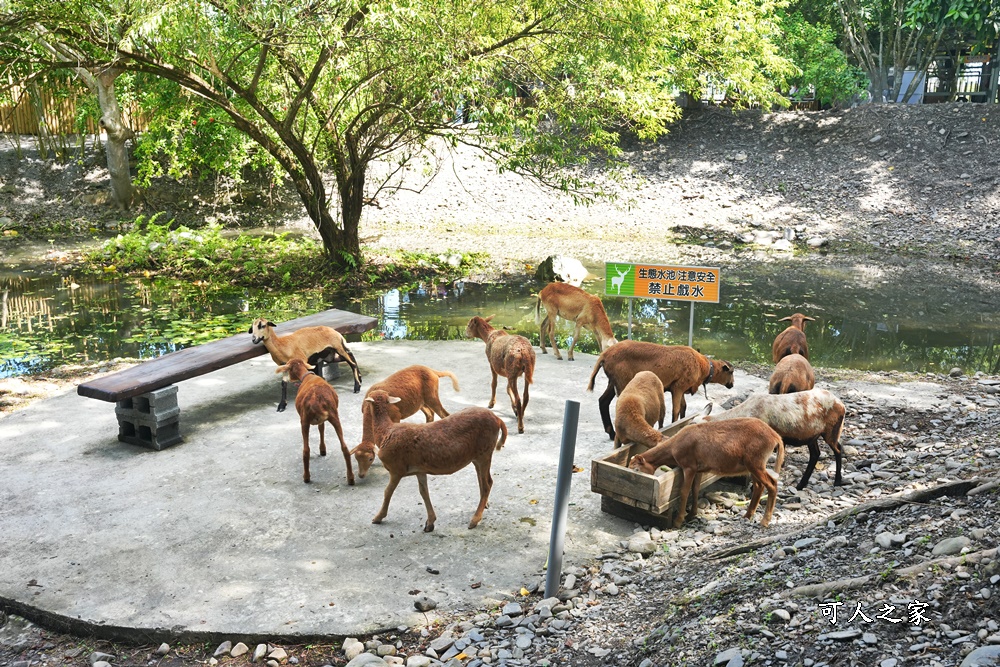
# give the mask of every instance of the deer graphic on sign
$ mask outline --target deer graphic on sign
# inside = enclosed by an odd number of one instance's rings
[[[630,265],[623,273],[616,265],[615,270],[618,274],[618,276],[612,278],[612,286],[616,291],[619,296],[623,285],[624,280],[627,274],[628,274],[632,267]]]

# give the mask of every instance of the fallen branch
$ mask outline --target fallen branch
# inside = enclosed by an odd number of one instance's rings
[[[922,503],[945,496],[956,497],[966,495],[972,490],[980,486],[1000,480],[986,480],[978,478],[945,483],[937,486],[881,498],[845,509],[793,533],[786,533],[773,535],[707,555],[706,560],[720,560],[753,551],[776,542],[790,540],[813,531],[817,527],[826,526],[829,521],[840,523],[848,518],[864,512],[886,510],[909,504]]]
[[[848,578],[825,583],[800,586],[783,593],[783,597],[813,597],[819,599],[826,599],[834,593],[862,588],[866,586],[877,577],[881,577],[885,583],[904,578],[913,578],[930,570],[937,568],[978,563],[985,559],[994,558],[997,553],[997,548],[931,560],[889,572],[884,575],[867,575],[859,577]]]

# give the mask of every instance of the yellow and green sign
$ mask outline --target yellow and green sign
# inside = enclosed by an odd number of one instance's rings
[[[719,303],[720,269],[707,267],[685,267],[607,262],[606,267],[606,295],[635,298],[650,298]]]

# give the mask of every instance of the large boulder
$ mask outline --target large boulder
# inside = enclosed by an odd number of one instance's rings
[[[580,286],[589,273],[580,261],[574,258],[557,255],[550,256],[540,263],[536,270],[535,279],[544,282],[564,282],[576,286]]]

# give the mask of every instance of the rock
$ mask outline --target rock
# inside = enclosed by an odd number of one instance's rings
[[[955,555],[960,553],[965,548],[971,545],[971,540],[965,536],[956,536],[958,537],[947,538],[937,543],[932,550],[932,555],[939,556]]]
[[[827,238],[819,236],[808,238],[806,242],[807,246],[814,248],[818,248],[823,247],[829,244],[829,240]]]
[[[432,610],[437,607],[437,602],[427,596],[419,596],[414,602],[414,607],[419,611],[424,612]]]
[[[949,376],[955,378],[960,377],[964,374],[962,369],[958,367],[953,367],[949,372]]]
[[[249,649],[247,645],[241,642],[240,642],[233,646],[230,652],[230,657],[239,657],[249,652]]]
[[[733,160],[737,162],[747,162],[748,157],[747,153],[743,152],[738,152],[734,155]]]
[[[645,531],[639,531],[631,535],[628,540],[627,546],[627,550],[632,553],[638,553],[647,556],[655,553],[657,547],[656,543],[652,540],[650,534]]]
[[[897,658],[888,658],[883,660],[879,663],[879,667],[896,667],[899,662]]]
[[[769,621],[773,624],[778,623],[788,623],[791,619],[791,614],[787,610],[780,608],[774,610],[770,613],[770,617]]]
[[[255,648],[252,658],[252,662],[256,663],[263,659],[266,656],[268,648],[266,644],[258,644]]]
[[[90,665],[94,665],[98,662],[106,662],[110,663],[114,660],[114,656],[106,653],[100,652],[93,652],[89,657],[89,661]]]
[[[429,667],[432,661],[429,656],[418,655],[414,655],[407,658],[405,664],[406,667]]]
[[[544,282],[565,282],[578,287],[585,280],[589,273],[580,261],[574,258],[557,255],[548,256],[537,268],[535,274],[535,279]]]
[[[170,646],[166,643],[162,643],[157,649],[154,653],[155,655],[164,656],[168,654],[170,650]]]
[[[888,549],[892,547],[899,546],[906,542],[907,535],[904,533],[898,534],[894,534],[890,532],[882,532],[875,537],[875,541],[882,549]]]
[[[281,662],[287,660],[287,654],[285,650],[280,647],[275,647],[268,655],[269,660],[274,660],[280,663]]]
[[[502,614],[507,616],[514,617],[519,616],[523,614],[523,610],[520,604],[516,602],[512,602],[505,605],[502,610]]]
[[[991,645],[977,648],[967,655],[959,667],[1000,667],[1000,646]]]
[[[825,634],[820,634],[819,639],[827,639],[839,641],[847,641],[855,639],[862,636],[862,632],[860,630],[852,628],[847,630],[833,632]]]
[[[232,642],[228,640],[221,643],[216,649],[212,657],[218,658],[224,656],[229,655],[232,648]]]
[[[355,658],[348,662],[346,667],[388,667],[389,664],[382,658],[370,653],[362,653]]]
[[[725,665],[728,667],[739,667],[743,665],[741,648],[735,647],[721,652],[715,656],[713,663],[716,666]],[[739,662],[734,663],[734,659]]]
[[[454,638],[448,635],[442,635],[430,643],[429,648],[432,649],[439,655],[448,650],[454,643]]]

